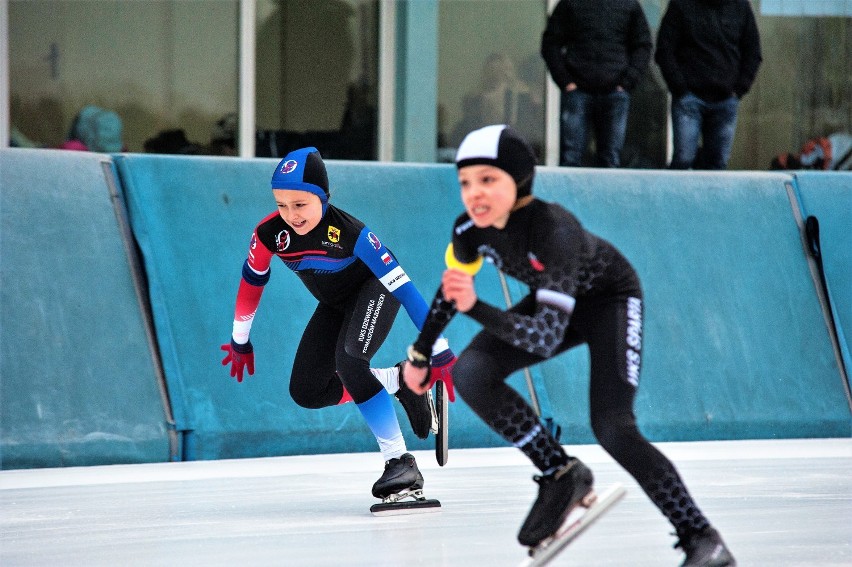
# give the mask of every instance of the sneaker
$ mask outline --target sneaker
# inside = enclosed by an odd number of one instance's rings
[[[385,462],[384,474],[373,484],[372,493],[374,497],[382,499],[407,489],[414,490],[423,489],[424,479],[417,466],[414,456],[409,453],[405,453],[398,458],[393,458]]]
[[[726,546],[717,530],[710,526],[701,531],[691,534],[680,535],[679,541],[675,544],[675,548],[681,548],[686,554],[686,558],[680,567],[736,567],[736,561]]]
[[[592,471],[576,458],[570,458],[567,463],[549,475],[532,477],[539,485],[539,494],[518,534],[518,541],[524,546],[535,547],[544,539],[554,534],[560,527],[573,509],[592,493],[593,477]]]
[[[398,370],[399,380],[399,388],[395,395],[403,407],[407,415],[414,433],[419,439],[426,439],[433,428],[433,420],[437,423],[437,415],[432,397],[431,390],[422,395],[415,394],[405,383],[402,377],[402,369],[405,361],[396,364],[395,368]]]

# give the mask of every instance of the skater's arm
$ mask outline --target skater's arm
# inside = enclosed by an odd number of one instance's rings
[[[243,369],[247,368],[249,376],[254,374],[254,368],[253,347],[249,339],[252,323],[262,295],[264,287],[270,277],[270,266],[272,253],[260,243],[255,232],[252,236],[248,257],[243,266],[241,280],[238,288],[231,340],[229,344],[222,345],[221,349],[227,353],[221,363],[226,366],[230,364],[230,375],[241,382],[243,377]]]
[[[387,290],[397,298],[403,306],[417,329],[421,329],[426,318],[428,307],[425,300],[395,257],[390,251],[366,225],[359,236],[354,249],[355,253],[381,282]]]
[[[455,302],[456,307],[481,324],[491,334],[513,346],[543,357],[549,357],[562,342],[576,301],[574,295],[576,289],[577,259],[580,254],[579,244],[584,233],[579,229],[579,225],[568,224],[554,227],[549,239],[540,234],[536,240],[541,243],[531,253],[540,271],[534,285],[535,307],[532,314],[512,310],[504,311],[479,299],[476,294],[472,276],[456,270],[447,270],[442,281],[444,295]]]
[[[446,297],[443,284],[437,291],[430,306],[428,314],[417,339],[412,346],[415,352],[425,355],[431,351],[436,341],[458,311],[455,303],[452,298]],[[477,257],[473,262],[461,262],[455,256],[453,244],[449,244],[445,254],[445,261],[448,267],[448,271],[460,271],[472,275],[478,272],[482,265],[482,257]]]
[[[491,334],[513,346],[546,358],[550,357],[562,342],[569,323],[575,300],[569,296],[548,290],[536,290],[536,307],[533,315],[525,315],[512,311],[503,311],[478,299],[467,314],[482,325]]]

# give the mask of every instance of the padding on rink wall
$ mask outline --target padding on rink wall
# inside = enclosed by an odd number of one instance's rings
[[[829,296],[832,317],[836,325],[848,380],[852,367],[850,356],[852,349],[852,175],[827,172],[804,171],[795,173],[795,181],[804,218],[813,217],[817,219],[818,233],[818,253],[822,261],[825,283],[825,294]]]
[[[788,174],[747,172],[602,171],[547,169],[539,173],[536,191],[541,198],[558,201],[577,214],[587,228],[615,243],[633,263],[643,283],[645,315],[643,370],[635,411],[642,431],[652,439],[695,439],[803,437],[850,434],[850,406],[837,360],[793,209],[794,191]],[[555,414],[567,417],[569,437],[592,441],[587,422],[587,353],[577,352],[543,365],[540,371]],[[848,189],[852,176],[845,175]]]
[[[144,291],[150,300],[150,314],[134,295],[121,240],[102,175],[73,180],[106,199],[107,216],[86,201],[71,207],[57,199],[38,207],[26,207],[28,186],[69,187],[49,184],[106,157],[42,150],[12,176],[3,171],[2,431],[4,467],[13,441],[24,440],[25,425],[45,431],[65,428],[64,416],[44,416],[38,404],[20,405],[20,400],[52,398],[71,365],[96,376],[100,358],[107,358],[124,373],[109,380],[80,380],[72,394],[61,393],[78,422],[95,421],[99,413],[89,405],[111,387],[111,407],[129,420],[138,411],[155,417],[162,452],[146,455],[152,461],[176,458],[166,448],[164,415],[171,415],[180,441],[178,457],[187,460],[378,450],[354,404],[316,410],[301,409],[289,397],[288,384],[293,356],[315,301],[283,263],[275,262],[252,331],[257,373],[238,384],[221,364],[220,346],[229,340],[236,293],[253,226],[276,208],[268,184],[277,160],[126,154],[112,156],[135,240],[144,261]],[[834,437],[852,436],[849,399],[792,202],[806,180],[779,173],[714,173],[540,168],[534,192],[571,208],[586,226],[621,247],[640,273],[645,291],[644,371],[635,410],[642,430],[653,440]],[[363,220],[393,251],[428,302],[437,290],[453,219],[462,211],[454,166],[329,161],[332,202]],[[530,370],[543,414],[560,424],[564,443],[594,442],[588,422],[588,361],[583,347]],[[26,318],[8,306],[13,284],[21,287],[13,301],[51,302],[52,316],[67,327],[111,329],[106,338],[96,332],[62,333],[64,362],[34,371],[35,361],[56,356],[47,342],[32,342],[26,357],[21,352]],[[156,335],[156,360],[161,363],[168,391],[168,412],[157,394],[155,369],[139,369],[130,354],[107,355],[128,320],[143,321],[150,315]],[[30,227],[62,219],[47,242],[87,232],[72,249],[115,248],[108,268],[86,265],[99,255],[82,254],[77,262],[56,266],[54,242],[39,243],[37,256],[17,242],[31,242]],[[450,448],[504,446],[459,400],[450,407]],[[402,308],[390,336],[373,361],[373,366],[390,366],[399,361],[417,332]],[[481,298],[501,307],[506,303],[496,270],[487,265],[476,279]],[[459,315],[446,331],[452,347],[460,353],[480,326]],[[835,210],[837,221],[821,220],[823,255],[850,232],[824,226],[849,219]],[[402,409],[397,409],[409,449],[431,449],[434,443],[413,437]],[[803,191],[802,199],[813,211],[825,206],[817,178],[812,191]],[[49,273],[54,287],[46,286],[24,265],[28,257]],[[849,278],[848,248],[832,257],[833,269]],[[120,434],[132,437],[147,428],[148,421],[139,417]],[[105,444],[97,463],[122,462]],[[515,302],[525,290],[510,279],[507,291]],[[526,377],[519,372],[509,382],[526,394]],[[46,443],[27,450],[47,456],[58,449]],[[7,151],[3,163],[29,158],[27,153]],[[133,389],[143,380],[152,390],[144,397]],[[20,466],[55,466],[45,457]],[[144,332],[138,328],[133,339],[145,348]],[[92,280],[122,278],[93,288]],[[80,310],[83,300],[99,305]]]
[[[168,431],[152,357],[129,267],[129,263],[106,174],[112,167],[110,155],[48,150],[9,149],[0,151],[0,394],[0,465],[3,469],[162,461],[169,459]]]
[[[184,456],[191,459],[378,450],[378,446],[353,403],[319,410],[302,409],[293,402],[287,390],[292,363],[302,332],[317,303],[295,275],[280,262],[275,261],[250,333],[255,352],[256,373],[239,384],[221,364],[221,345],[230,340],[236,294],[253,229],[262,218],[276,210],[269,183],[278,160],[129,155],[115,158],[129,206],[131,223],[145,259],[157,334],[178,430],[184,432]],[[461,208],[455,176],[447,166],[384,164],[368,162],[328,162],[332,202],[363,220],[394,253],[428,302],[438,286],[452,218]],[[402,359],[417,330],[401,308],[393,332],[372,362],[374,367],[390,367]],[[480,442],[487,432],[459,403],[454,431],[459,443]],[[452,345],[463,345],[476,329],[472,322],[461,319],[448,333]],[[421,441],[412,435],[403,410],[397,409],[410,450],[433,447],[433,440]]]

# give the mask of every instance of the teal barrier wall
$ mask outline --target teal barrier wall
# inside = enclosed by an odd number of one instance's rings
[[[643,430],[654,440],[850,435],[850,417],[829,338],[788,196],[789,176],[781,174],[691,173],[542,169],[536,191],[573,209],[588,227],[615,242],[634,261],[647,289],[646,360],[637,412]],[[275,161],[128,155],[119,158],[118,167],[129,199],[132,223],[146,259],[160,343],[179,428],[187,430],[188,459],[375,449],[375,443],[352,405],[315,411],[299,408],[288,398],[287,383],[296,343],[315,302],[283,266],[275,266],[253,327],[258,374],[239,385],[219,365],[218,345],[227,341],[240,269],[254,223],[274,209],[268,183]],[[394,251],[428,301],[437,285],[452,219],[461,211],[453,166],[330,162],[332,201],[366,221]],[[592,442],[587,413],[587,361],[583,348],[533,370],[545,415],[553,415],[566,431],[565,442]],[[461,403],[451,407],[453,447],[502,445]],[[415,330],[403,314],[374,364],[387,367],[400,359]],[[504,305],[496,272],[488,266],[477,279],[483,297],[497,305]],[[465,345],[479,326],[461,316],[452,323],[448,334],[456,351]],[[525,391],[523,376],[512,376],[514,386]],[[429,447],[407,435],[411,449]],[[515,300],[523,291],[515,283],[510,285]]]
[[[0,334],[0,468],[16,468],[160,461],[169,459],[169,445],[163,408],[146,335],[106,177],[111,164],[108,156],[81,152],[11,149],[0,152]]]
[[[612,241],[632,260],[642,278],[646,296],[645,365],[636,410],[642,430],[653,440],[850,436],[850,411],[790,200],[793,178],[785,174],[623,171],[541,168],[535,192],[574,211],[587,227]],[[39,466],[169,459],[163,415],[144,329],[105,180],[109,156],[12,149],[2,154],[2,401],[3,466]],[[201,459],[376,450],[376,444],[353,404],[320,410],[300,409],[288,396],[288,382],[294,351],[314,301],[285,266],[276,263],[252,330],[258,372],[240,384],[229,377],[218,346],[229,339],[236,291],[251,232],[257,221],[275,209],[268,184],[275,160],[125,154],[112,157],[144,261],[158,345],[176,427],[183,439],[179,459]],[[392,248],[428,302],[437,288],[453,218],[462,210],[453,166],[328,162],[333,202],[362,219]],[[592,442],[587,410],[588,354],[582,347],[531,370],[545,415],[558,420],[566,443]],[[503,446],[501,441],[460,402],[451,406],[451,447]],[[373,364],[388,367],[399,360],[417,332],[402,311],[392,332]],[[476,279],[480,296],[497,306],[505,305],[496,271],[488,264]],[[480,326],[460,315],[447,330],[452,347],[460,352]],[[803,201],[810,208],[825,207],[823,230],[838,204],[815,199],[801,178]],[[833,273],[849,276],[848,249],[831,255]],[[433,442],[414,439],[398,407],[409,449],[430,449]],[[527,389],[521,373],[509,379],[521,392]],[[525,290],[510,280],[510,292],[516,301]],[[47,250],[35,257],[31,242]]]
[[[852,373],[852,361],[849,356],[852,349],[852,173],[836,172],[816,172],[802,171],[794,174],[802,205],[802,216],[806,218],[812,215],[818,219],[820,232],[820,249],[824,271],[847,371]]]
[[[643,371],[636,411],[642,430],[653,439],[781,438],[850,435],[850,412],[826,325],[791,206],[788,175],[764,173],[639,172],[550,169],[539,173],[536,192],[543,198],[557,200],[576,213],[588,228],[615,243],[634,264],[643,282],[646,309]],[[546,364],[541,371],[554,412],[566,416],[571,437],[592,441],[587,414],[587,353],[578,352]]]
[[[276,209],[268,183],[277,161],[134,155],[117,157],[117,165],[127,196],[131,222],[145,258],[158,337],[178,429],[186,432],[185,456],[193,459],[376,450],[376,443],[353,404],[319,410],[300,409],[289,397],[288,384],[292,361],[303,329],[316,304],[299,281],[283,264],[275,262],[252,328],[257,373],[238,384],[221,364],[219,346],[229,340],[236,292],[254,224]],[[332,202],[362,219],[394,252],[428,302],[437,288],[451,222],[448,217],[435,222],[436,211],[460,210],[454,173],[445,166],[384,165],[358,162],[328,164]],[[404,357],[405,347],[417,336],[415,328],[402,309],[394,329],[372,365],[390,367]],[[467,434],[463,424],[474,421],[465,406],[453,407],[457,443],[469,443],[494,435],[482,426]],[[447,335],[457,349],[474,330],[472,322],[461,320]],[[398,407],[409,449],[431,448],[432,443],[419,440],[409,433],[405,414]]]

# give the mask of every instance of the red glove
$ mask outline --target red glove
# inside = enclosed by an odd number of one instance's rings
[[[453,380],[451,371],[457,359],[453,352],[449,348],[431,357],[429,376],[429,388],[431,388],[437,380],[442,380],[446,386],[449,401],[454,402],[455,400]]]
[[[222,361],[222,365],[226,365],[231,364],[230,373],[230,377],[237,377],[237,382],[242,382],[243,378],[243,370],[246,366],[249,375],[254,375],[254,357],[252,344],[249,340],[244,344],[235,343],[232,338],[230,344],[225,344],[221,346],[221,350],[228,352]]]

